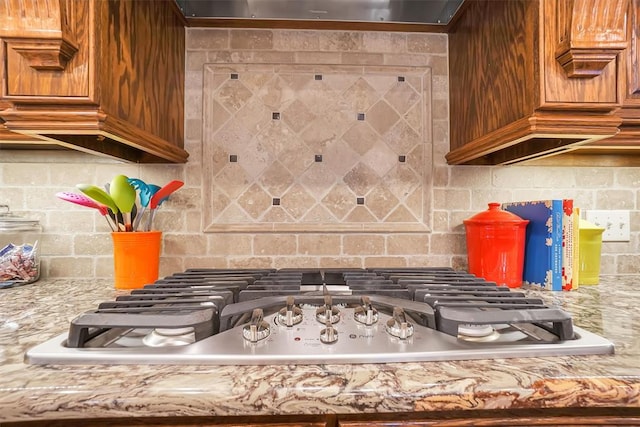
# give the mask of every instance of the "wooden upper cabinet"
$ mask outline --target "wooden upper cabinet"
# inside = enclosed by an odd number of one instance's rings
[[[638,102],[638,55],[637,51],[638,13],[638,0],[467,0],[465,11],[449,33],[451,129],[451,150],[446,157],[449,164],[508,164],[586,148],[592,149],[621,134],[631,118],[638,119],[637,110],[624,109]]]
[[[1,60],[3,64],[2,89],[0,100],[0,118],[5,132],[0,132],[0,140],[6,143],[8,133],[16,133],[71,148],[134,162],[149,163],[158,162],[185,163],[189,155],[183,148],[185,32],[184,19],[173,0],[137,1],[113,0],[0,0],[0,18]]]

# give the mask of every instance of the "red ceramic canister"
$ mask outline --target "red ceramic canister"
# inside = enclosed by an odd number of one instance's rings
[[[522,287],[526,230],[526,226],[529,222],[510,212],[500,209],[500,203],[489,203],[489,209],[479,213],[464,221],[466,232],[467,251],[469,272],[485,279],[510,288]]]

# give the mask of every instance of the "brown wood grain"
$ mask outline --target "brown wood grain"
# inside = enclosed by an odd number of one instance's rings
[[[170,6],[170,0],[133,2],[108,0],[98,2],[97,22],[102,23],[97,29],[99,33],[99,54],[97,64],[100,92],[99,96],[101,109],[109,116],[125,121],[179,147],[183,147],[185,32],[184,27]]]
[[[472,1],[449,36],[451,149],[456,149],[489,133],[529,116],[539,104],[537,89],[539,85],[539,63],[536,40],[538,23],[538,3],[524,0],[496,0],[492,1]]]
[[[629,14],[619,13],[626,1],[607,2],[551,0],[472,0],[453,28],[449,38],[450,88],[450,151],[446,156],[448,164],[502,164],[561,153],[583,144],[597,144],[621,132],[619,127],[628,125],[619,114],[621,105],[620,88],[620,68],[617,60],[609,60],[596,75],[580,78],[570,77],[556,57],[563,47],[576,48],[582,52],[614,51],[626,45],[619,30],[606,38],[597,32],[610,25],[615,29],[626,28],[619,20]],[[583,34],[572,27],[576,20],[593,33]],[[613,3],[617,12],[613,18],[608,8]]]
[[[185,32],[184,19],[173,0],[136,1],[106,0],[0,0],[0,14],[25,15],[30,29],[0,23],[0,35],[6,42],[0,50],[6,71],[1,100],[5,105],[0,115],[5,130],[31,135],[38,135],[59,145],[136,162],[186,162],[189,154],[183,149]],[[38,29],[52,27],[51,20],[67,33],[69,39],[78,41],[78,50],[63,68],[56,64],[56,54],[49,41],[45,42],[34,36]],[[49,7],[58,11],[50,14],[39,12],[35,7]]]

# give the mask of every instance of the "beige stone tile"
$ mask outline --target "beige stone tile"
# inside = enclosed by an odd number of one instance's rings
[[[230,33],[230,49],[243,49],[258,50],[273,49],[273,31],[269,30],[232,30]]]
[[[429,253],[436,254],[452,255],[455,254],[466,254],[466,240],[464,234],[449,234],[433,233],[430,238],[430,244]]]
[[[94,258],[86,256],[57,256],[47,259],[47,277],[53,278],[66,277],[74,277],[89,278],[94,277]]]
[[[471,189],[461,189],[457,190],[451,189],[435,189],[434,191],[434,204],[439,207],[451,210],[467,210],[470,208],[471,196]]]
[[[113,256],[111,253],[107,256],[94,257],[95,263],[95,273],[93,273],[95,277],[106,278],[114,278],[114,261]],[[82,277],[81,275],[76,277]]]
[[[451,187],[478,188],[486,188],[491,186],[492,182],[492,171],[493,170],[477,166],[459,166],[451,170],[450,180],[447,184]]]
[[[418,218],[410,211],[403,205],[398,205],[390,214],[386,219],[387,222],[413,223],[418,222]]]
[[[353,53],[349,52],[347,53],[342,53],[340,60],[342,64],[355,65],[376,65],[382,63],[384,59],[384,54],[368,53]]]
[[[407,35],[404,33],[371,32],[364,32],[362,37],[363,49],[368,52],[388,52],[392,53],[399,52],[405,52],[407,49]]]
[[[398,155],[406,155],[412,151],[416,145],[423,143],[421,129],[414,129],[409,123],[404,120],[399,120],[382,136],[382,140]],[[422,169],[423,165],[419,168]]]
[[[258,182],[262,187],[265,190],[271,195],[275,197],[281,197],[286,190],[293,185],[295,181],[295,177],[277,161],[265,169],[258,180]]]
[[[181,272],[190,267],[185,266],[185,259],[190,259],[185,257],[177,256],[163,256],[160,258],[159,269],[159,278],[169,276],[177,272]]]
[[[207,235],[207,254],[214,257],[230,255],[244,255],[251,254],[252,246],[253,236],[246,234],[220,233]]]
[[[343,179],[344,182],[355,195],[360,197],[366,194],[371,187],[379,184],[380,178],[376,172],[368,166],[361,162],[360,162],[345,175]]]
[[[201,29],[189,28],[186,33],[186,46],[187,52],[190,50],[220,50],[229,48],[229,30],[223,29],[213,29],[209,28],[205,29]]]
[[[391,235],[387,237],[387,246],[386,253],[390,255],[417,254],[416,255],[428,253],[429,245],[429,236],[425,234],[399,234],[395,235]]]
[[[185,61],[186,63],[185,69],[188,71],[199,71],[201,72],[204,66],[207,62],[207,51],[193,51],[187,53]]]
[[[635,208],[635,202],[636,192],[633,190],[617,190],[613,189],[605,190],[596,190],[596,209],[608,209],[629,210]]]
[[[273,36],[273,49],[281,51],[291,50],[292,51],[318,51],[320,44],[319,40],[320,38],[320,32],[316,31],[274,31]]]
[[[110,233],[94,233],[90,234],[77,234],[73,235],[73,253],[78,256],[113,254],[113,241]]]
[[[252,62],[261,63],[281,64],[284,63],[291,63],[295,62],[296,57],[294,52],[255,52],[252,56]]]
[[[273,264],[275,268],[319,268],[317,257],[305,257],[296,255],[294,256],[274,257]]]
[[[325,223],[338,223],[338,218],[333,212],[329,211],[328,207],[316,204],[308,211],[302,219],[303,222],[308,223],[322,224]],[[330,226],[326,227],[330,229]]]
[[[338,257],[321,257],[319,263],[320,267],[325,268],[363,268],[364,264],[362,258],[358,257],[353,257],[342,256]]]
[[[349,128],[342,137],[356,153],[362,155],[370,149],[378,138],[378,134],[373,129],[366,121],[356,121]]]
[[[359,32],[324,31],[319,33],[319,45],[321,51],[340,51],[345,52],[362,50],[363,46],[363,34]]]
[[[354,235],[345,235],[343,238],[343,254],[348,256],[361,255],[369,256],[373,254],[385,255],[385,241],[384,236],[372,234],[356,234]]]
[[[273,262],[273,258],[269,256],[243,256],[241,257],[233,257],[227,259],[227,264],[229,268],[275,268]]]
[[[265,213],[261,218],[261,222],[269,224],[270,223],[278,225],[282,223],[290,223],[295,222],[295,218],[288,213],[282,206],[270,206]]]
[[[368,268],[386,268],[403,267],[407,266],[406,256],[369,256],[364,258],[364,265]]]
[[[18,163],[8,163],[3,165],[1,172],[2,174],[2,182],[6,185],[14,185],[23,187],[32,186],[40,186],[50,184],[50,173],[48,168],[45,168],[41,173],[37,174],[34,173],[33,165]]]
[[[284,193],[281,200],[283,208],[297,221],[301,221],[311,209],[316,205],[316,198],[300,185],[294,185]]]
[[[255,220],[261,218],[270,207],[272,203],[272,196],[263,189],[263,188],[256,184],[249,186],[249,188],[237,197],[237,201],[238,205]]]
[[[373,105],[366,113],[366,119],[370,124],[378,133],[379,135],[383,135],[393,127],[400,118],[397,112],[384,100],[380,100]]]
[[[367,207],[376,218],[379,221],[383,221],[388,214],[398,205],[399,201],[397,197],[388,189],[382,186],[377,186],[367,195],[365,202]]]
[[[615,171],[616,177],[616,181],[620,186],[638,188],[640,187],[640,168],[616,168]],[[592,175],[591,173],[587,173],[577,178],[576,177],[576,181],[582,185],[584,176]],[[611,169],[606,169],[600,168],[597,173],[610,170]],[[586,168],[588,172],[591,169]]]
[[[436,54],[447,54],[447,34],[413,33],[407,34],[407,50],[410,52]]]
[[[295,235],[285,234],[258,234],[254,236],[253,246],[254,256],[294,255],[297,254],[297,239]]]
[[[449,224],[450,224],[449,220],[450,214],[446,211],[433,211],[433,217],[432,228],[433,232],[447,232],[451,231]]]
[[[335,141],[331,143],[322,151],[323,161],[332,172],[338,177],[342,177],[356,165],[361,158],[358,153],[353,150],[351,146],[346,144],[342,141]],[[375,160],[374,154],[372,154],[373,159]],[[374,147],[370,147],[371,150]]]
[[[294,59],[295,63],[302,64],[339,64],[341,61],[341,54],[338,52],[310,52],[298,51],[294,53]]]
[[[200,255],[206,251],[207,247],[207,238],[203,235],[191,235],[168,233],[163,233],[162,246],[163,255],[177,255],[181,256]]]
[[[341,254],[342,248],[341,236],[334,234],[300,234],[298,237],[298,253],[302,255],[313,256],[326,256],[333,255],[337,256]]]
[[[363,206],[356,206],[345,218],[345,222],[350,223],[348,222],[360,224],[365,223],[372,223],[377,221],[376,217],[372,214],[370,210]]]

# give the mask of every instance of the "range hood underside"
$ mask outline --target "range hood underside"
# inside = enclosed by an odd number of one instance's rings
[[[368,22],[406,23],[445,25],[449,23],[464,0],[175,0],[187,19],[195,18],[234,19],[259,19],[343,21]]]

